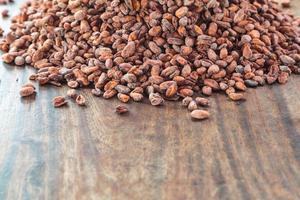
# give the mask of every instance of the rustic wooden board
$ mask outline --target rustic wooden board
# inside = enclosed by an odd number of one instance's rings
[[[85,109],[72,104],[60,109],[54,109],[51,104],[51,99],[57,95],[65,95],[67,88],[39,87],[37,97],[28,99],[19,99],[18,89],[25,83],[32,70],[4,65],[0,67],[0,199],[14,200],[19,199],[29,200],[36,199],[121,200],[157,200],[161,199],[170,200],[229,199],[295,200],[300,198],[300,93],[299,89],[300,77],[293,76],[285,86],[276,85],[247,91],[247,102],[239,104],[229,101],[224,95],[216,94],[211,99],[212,119],[201,122],[190,121],[188,112],[177,103],[171,103],[161,108],[155,108],[147,104],[137,103],[129,104],[130,114],[126,116],[119,116],[113,113],[114,106],[120,104],[115,100],[109,101],[92,97],[88,90],[81,91],[88,98],[88,105]],[[12,6],[11,11],[17,12]]]

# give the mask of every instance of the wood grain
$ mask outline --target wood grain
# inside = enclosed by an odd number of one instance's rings
[[[35,98],[21,99],[18,94],[19,88],[25,83],[32,70],[4,65],[0,67],[0,199],[14,200],[19,199],[29,200],[36,199],[54,200],[58,199],[99,200],[179,200],[220,199],[295,200],[300,199],[300,112],[299,90],[300,78],[294,75],[286,85],[275,85],[247,91],[247,102],[239,104],[229,101],[224,95],[216,94],[211,99],[212,119],[201,122],[191,121],[188,112],[177,103],[168,103],[165,107],[156,108],[144,103],[129,104],[130,114],[126,116],[118,116],[112,111],[119,102],[115,100],[108,101],[91,96],[88,90],[80,91],[87,97],[88,106],[84,108],[71,103],[66,108],[54,109],[51,104],[51,99],[57,95],[65,95],[67,88],[45,87],[37,87],[38,94]],[[18,12],[14,7],[10,7],[11,12]]]

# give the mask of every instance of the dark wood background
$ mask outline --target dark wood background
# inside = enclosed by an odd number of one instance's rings
[[[122,200],[179,200],[220,199],[295,200],[300,199],[300,84],[300,77],[293,76],[286,85],[275,85],[247,91],[247,101],[239,105],[230,101],[223,95],[217,94],[211,98],[212,119],[201,122],[191,121],[188,112],[177,103],[168,103],[165,107],[157,108],[141,103],[128,104],[131,113],[127,116],[119,116],[114,113],[114,107],[120,103],[116,100],[106,100],[94,97],[86,90],[81,91],[87,98],[89,105],[85,108],[71,104],[67,107],[56,109],[52,107],[51,101],[54,96],[66,94],[67,88],[45,87],[37,87],[38,94],[35,98],[21,99],[18,94],[20,86],[26,83],[32,70],[1,64],[0,69],[0,199],[14,200],[18,199],[31,200],[35,199]],[[16,5],[10,7],[11,14],[17,12]],[[1,26],[8,27],[8,22],[1,20]],[[299,1],[293,1],[294,5],[300,6]]]

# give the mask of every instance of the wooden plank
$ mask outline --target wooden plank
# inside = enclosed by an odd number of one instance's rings
[[[168,103],[165,107],[155,108],[147,104],[137,103],[129,104],[130,114],[126,116],[119,116],[113,113],[114,107],[120,103],[116,100],[105,100],[91,96],[88,90],[81,91],[87,97],[88,106],[84,108],[71,104],[67,107],[55,110],[51,104],[51,99],[57,95],[65,95],[67,88],[37,87],[38,93],[35,99],[19,99],[18,89],[25,83],[32,70],[4,65],[0,69],[0,199],[71,199],[90,200],[141,199],[145,200],[160,199],[172,200],[215,199],[262,199],[266,200],[283,199],[300,200],[300,113],[299,90],[300,78],[294,75],[286,85],[275,85],[247,91],[247,101],[239,105],[228,100],[224,95],[216,94],[211,98],[212,119],[201,122],[191,121],[188,112],[177,103]]]

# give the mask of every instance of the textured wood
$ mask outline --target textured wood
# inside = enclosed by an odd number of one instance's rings
[[[188,112],[177,103],[171,103],[161,108],[155,108],[147,104],[136,103],[128,105],[131,113],[127,116],[119,116],[113,113],[114,107],[119,103],[115,100],[109,101],[92,97],[88,91],[81,91],[88,99],[88,106],[84,108],[71,104],[67,107],[55,110],[51,104],[51,99],[57,95],[65,95],[67,88],[37,87],[37,98],[19,99],[18,89],[25,83],[32,70],[4,65],[0,69],[0,199],[14,200],[19,199],[45,199],[54,200],[58,199],[99,200],[157,200],[162,199],[169,200],[224,199],[295,200],[300,198],[300,108],[299,93],[300,77],[293,76],[285,86],[275,85],[248,91],[247,102],[239,104],[230,101],[223,95],[213,95],[211,104],[212,119],[201,122],[190,121]]]

